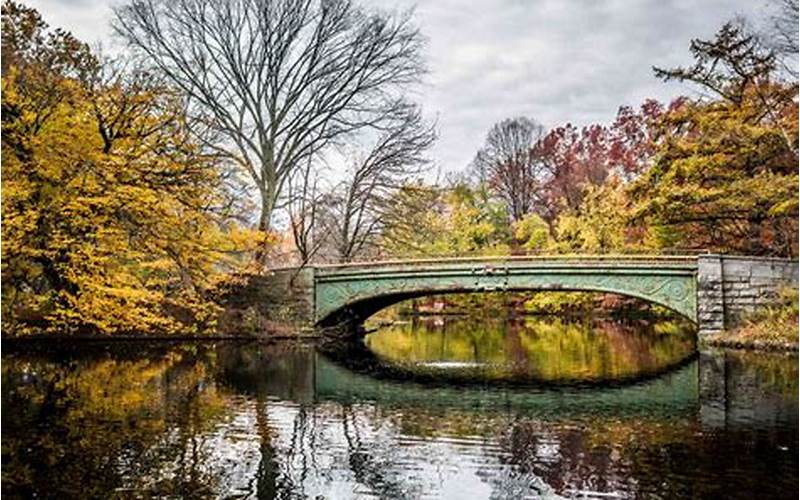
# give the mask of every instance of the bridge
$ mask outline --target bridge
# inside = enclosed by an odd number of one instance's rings
[[[529,256],[401,260],[318,266],[271,271],[258,286],[263,290],[266,307],[275,316],[288,315],[324,327],[349,322],[361,322],[379,310],[406,299],[438,294],[496,291],[585,291],[613,293],[636,298],[668,308],[696,323],[700,334],[714,333],[731,326],[745,313],[772,301],[783,286],[798,287],[798,261],[773,258],[703,254],[692,256],[631,255]]]

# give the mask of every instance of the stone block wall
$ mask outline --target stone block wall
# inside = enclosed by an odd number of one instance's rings
[[[734,325],[743,315],[754,310],[760,306],[767,305],[775,300],[779,291],[782,286],[798,287],[798,262],[779,259],[732,257],[722,257],[723,275],[723,289],[725,298],[726,314],[726,321]]]
[[[314,269],[309,267],[300,269],[288,269],[274,271],[265,277],[263,286],[264,300],[269,302],[276,320],[281,320],[301,325],[310,325],[314,323]]]
[[[722,256],[718,255],[700,255],[698,259],[697,292],[697,310],[698,334],[702,335],[716,333],[725,329],[725,315]]]
[[[224,333],[260,336],[269,336],[278,329],[283,330],[279,333],[299,332],[301,328],[313,326],[314,320],[314,268],[286,269],[272,271],[264,275],[253,275],[243,276],[240,283],[227,292],[222,302],[225,307],[225,314],[220,326]]]
[[[711,254],[698,256],[698,327],[700,335],[719,332],[724,329],[736,326],[743,316],[774,301],[780,289],[785,286],[798,287],[798,262],[793,260],[761,257],[744,257],[716,255]]]

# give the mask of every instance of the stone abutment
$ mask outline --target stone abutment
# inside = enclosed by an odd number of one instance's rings
[[[776,300],[782,287],[798,287],[798,262],[793,260],[762,257],[732,256],[710,254],[698,256],[697,314],[698,332],[700,336],[721,332],[723,329],[735,327],[745,315]]]

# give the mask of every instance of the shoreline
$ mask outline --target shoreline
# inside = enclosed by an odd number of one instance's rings
[[[698,347],[701,346],[749,351],[770,352],[796,353],[800,351],[799,347],[797,343],[779,343],[757,340],[743,340],[732,338],[713,338],[711,339],[705,339],[698,341]]]
[[[172,343],[189,342],[201,343],[210,342],[281,342],[292,341],[300,343],[325,339],[324,331],[305,328],[298,328],[297,332],[290,334],[280,330],[274,330],[261,335],[236,335],[226,334],[204,335],[135,335],[130,334],[120,335],[30,335],[18,337],[0,337],[0,343],[10,347],[40,344],[77,343],[158,342]],[[697,338],[696,346],[698,350],[704,347],[760,352],[799,353],[800,349],[799,343],[779,342],[755,339],[742,339],[730,336],[730,331],[707,338]],[[406,324],[416,319],[428,319],[438,316],[448,317],[471,316],[467,313],[452,313],[438,314],[425,312],[420,314],[403,314],[400,319],[388,320],[379,320],[371,325],[363,325],[369,334],[377,330],[395,325]],[[553,314],[532,314],[516,315],[517,319],[529,316],[549,316]]]
[[[111,336],[74,336],[32,335],[21,337],[0,337],[0,343],[15,344],[61,342],[99,343],[106,342],[146,342],[150,341],[167,342],[202,342],[235,341],[243,342],[256,341],[291,340],[304,341],[324,338],[319,332],[312,334],[298,334],[292,335],[282,334],[258,336],[232,335],[190,336],[189,335],[171,336],[162,335],[146,336],[123,335]]]

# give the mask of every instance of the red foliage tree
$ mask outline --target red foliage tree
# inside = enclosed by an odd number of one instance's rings
[[[652,99],[646,100],[638,109],[628,106],[621,106],[614,121],[610,126],[592,124],[579,128],[571,124],[554,128],[535,145],[533,155],[546,165],[549,174],[544,201],[536,210],[551,226],[564,210],[578,212],[587,187],[601,185],[612,172],[626,181],[632,181],[650,166],[658,145],[658,125],[664,113],[680,106],[684,101],[681,97],[666,106]]]

